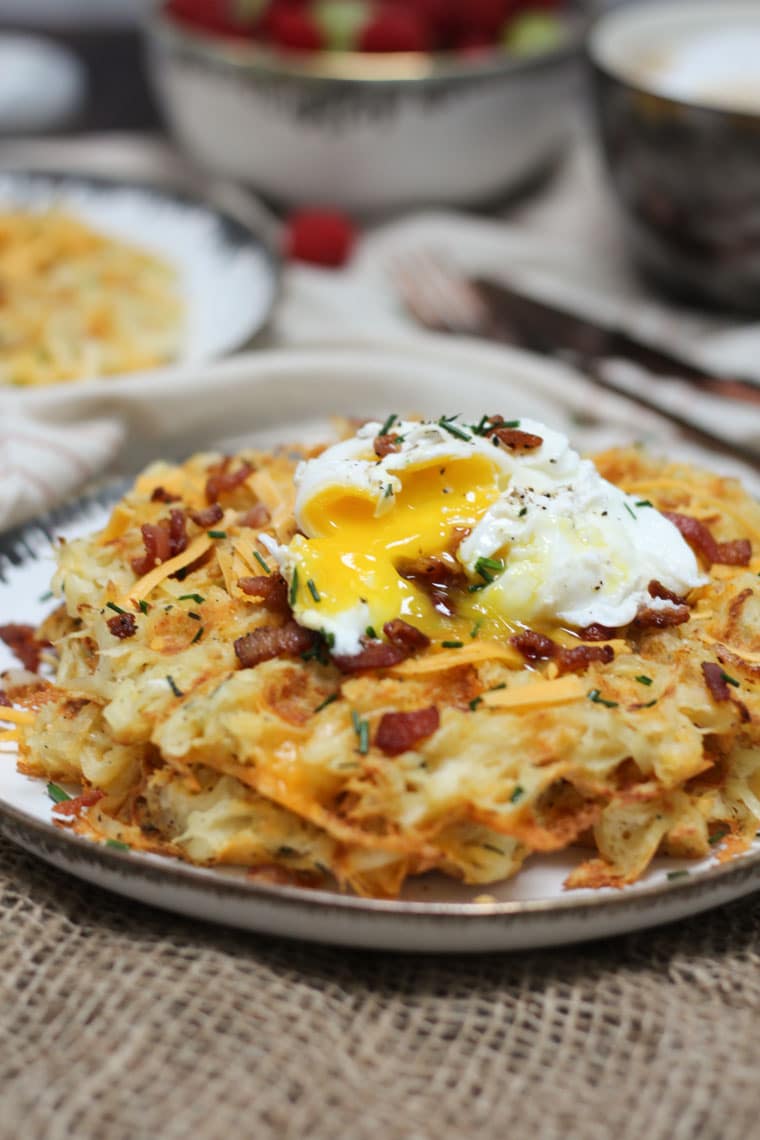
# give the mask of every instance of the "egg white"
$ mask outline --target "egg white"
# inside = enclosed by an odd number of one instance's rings
[[[382,636],[378,613],[387,621],[393,584],[399,584],[398,608],[391,616],[406,617],[442,640],[452,635],[452,622],[433,613],[425,599],[417,601],[388,566],[409,537],[401,532],[379,552],[373,547],[373,519],[384,520],[383,533],[393,536],[392,521],[411,479],[429,476],[439,498],[418,504],[427,521],[450,510],[444,472],[471,461],[479,488],[457,497],[464,536],[453,553],[471,585],[461,599],[462,620],[483,619],[504,628],[532,624],[585,627],[595,622],[615,629],[631,622],[641,607],[668,608],[672,603],[651,598],[647,588],[653,579],[681,597],[704,581],[692,551],[675,526],[658,511],[604,480],[591,462],[578,456],[565,436],[533,420],[520,419],[519,429],[542,438],[540,447],[512,452],[453,416],[436,422],[395,421],[391,431],[400,438],[400,449],[378,458],[372,447],[381,423],[366,423],[352,436],[298,467],[295,516],[301,533],[286,547],[266,542],[291,585],[300,583],[293,606],[296,618],[305,627],[322,631],[338,653],[357,654],[367,636]],[[320,568],[323,583],[340,570],[343,586],[330,607],[314,596],[314,582],[304,589],[311,542],[330,536],[335,561]],[[367,514],[345,532],[354,534],[354,550],[342,543],[341,530],[324,505],[345,500]],[[440,555],[445,546],[417,550],[420,557]],[[408,512],[398,520],[401,527],[416,517]]]

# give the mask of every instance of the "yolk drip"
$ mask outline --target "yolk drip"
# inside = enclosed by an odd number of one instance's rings
[[[474,600],[478,594],[468,595],[464,573],[451,556],[464,534],[476,524],[501,492],[493,466],[481,455],[407,469],[399,473],[403,486],[390,510],[376,518],[376,500],[344,485],[330,485],[319,492],[306,504],[302,519],[314,538],[297,537],[290,546],[300,575],[296,608],[314,609],[335,619],[363,602],[368,603],[371,628],[381,637],[383,624],[400,616],[434,639],[452,638],[469,632],[480,614]],[[435,608],[430,591],[413,572],[422,559],[448,554],[451,567],[461,575],[461,591],[457,590],[457,617],[448,616]]]

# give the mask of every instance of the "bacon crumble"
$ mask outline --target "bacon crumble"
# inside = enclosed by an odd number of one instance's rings
[[[682,604],[671,608],[657,609],[645,606],[640,608],[634,621],[635,625],[643,629],[663,629],[677,626],[689,622],[691,615],[688,605]]]
[[[295,657],[310,650],[316,642],[316,634],[300,626],[294,621],[290,621],[279,627],[264,626],[235,640],[234,650],[239,662],[243,668],[251,668],[265,661],[280,657]]]
[[[670,590],[657,580],[651,580],[648,586],[648,593],[652,598],[669,601],[676,605],[681,605],[685,604],[685,599],[674,592]]]
[[[400,437],[396,434],[391,433],[387,433],[383,435],[377,435],[373,442],[373,447],[375,455],[382,459],[389,454],[396,453],[400,451],[402,445]]]
[[[151,502],[171,503],[179,500],[179,496],[171,494],[162,486],[158,486],[153,489],[150,498]]]
[[[216,503],[223,495],[233,491],[244,483],[254,469],[248,462],[244,461],[236,472],[229,471],[230,459],[226,457],[222,462],[209,469],[211,473],[206,483],[205,490],[206,499],[209,504]]]
[[[557,665],[559,674],[585,671],[594,661],[605,665],[614,659],[614,651],[610,645],[580,645],[570,648],[560,646],[550,638],[533,630],[526,630],[510,638],[510,643],[529,661],[552,660]]]
[[[238,586],[246,595],[261,598],[266,606],[272,609],[285,612],[289,607],[288,598],[288,585],[284,577],[278,573],[267,575],[255,576],[243,578],[238,581]]]
[[[8,623],[0,626],[0,638],[28,671],[36,673],[39,669],[42,651],[52,645],[49,641],[37,639],[35,627],[27,624]]]
[[[206,529],[221,521],[224,516],[224,511],[218,503],[214,503],[209,506],[200,510],[189,510],[188,513],[191,520],[199,527]]]
[[[389,642],[410,654],[430,646],[430,638],[421,630],[402,619],[398,618],[385,623],[382,630]]]
[[[411,560],[405,560],[399,563],[396,568],[400,576],[406,580],[412,582],[425,592],[438,612],[450,617],[455,615],[455,608],[450,597],[453,590],[466,590],[468,583],[467,576],[451,554],[439,556],[433,555]]]
[[[270,513],[263,503],[258,503],[243,512],[238,518],[237,522],[237,526],[255,529],[259,529],[266,526],[270,523],[271,519]]]
[[[696,518],[676,512],[662,511],[663,515],[678,529],[684,539],[696,552],[701,554],[709,565],[715,563],[729,565],[745,566],[749,564],[752,554],[752,547],[749,539],[738,539],[719,543],[705,524]]]
[[[400,647],[388,642],[372,641],[364,644],[359,653],[352,655],[332,654],[331,659],[340,671],[346,674],[351,674],[369,670],[390,668],[400,663],[409,656],[408,652]]]
[[[136,634],[137,630],[137,625],[135,616],[129,613],[119,613],[107,619],[107,625],[112,635],[121,640],[130,638]]]
[[[592,642],[610,640],[615,637],[616,629],[597,623],[593,623],[578,630],[581,640]]]
[[[82,812],[98,803],[105,795],[104,791],[95,789],[91,789],[75,797],[60,802],[55,804],[52,809],[55,814],[65,816],[80,816]]]
[[[731,692],[723,670],[718,664],[711,662],[701,662],[701,668],[706,685],[713,699],[717,702],[723,702],[731,699]]]
[[[131,559],[131,565],[136,574],[142,576],[158,565],[183,552],[187,548],[188,542],[185,511],[176,508],[171,510],[168,518],[162,519],[156,524],[148,523],[141,525],[141,532],[145,554]]]
[[[430,707],[414,711],[385,713],[380,720],[375,739],[375,745],[388,756],[396,756],[415,747],[419,742],[432,735],[440,726],[440,713],[434,705]]]

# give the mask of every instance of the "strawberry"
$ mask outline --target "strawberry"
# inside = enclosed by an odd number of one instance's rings
[[[458,26],[458,12],[460,8],[461,0],[414,0],[413,6],[414,10],[428,26],[433,43],[436,48],[447,48],[452,42]]]
[[[326,46],[320,28],[309,11],[305,8],[292,3],[288,4],[283,3],[272,8],[265,18],[269,38],[275,46],[291,51],[310,52],[320,51]]]
[[[457,9],[456,24],[457,42],[467,41],[471,42],[478,36],[493,43],[497,40],[504,24],[516,6],[515,0],[467,0],[467,4],[460,4]]]
[[[399,3],[383,3],[365,26],[359,37],[359,49],[368,52],[422,52],[430,50],[432,43],[431,31],[423,16]]]
[[[302,261],[330,268],[338,268],[349,260],[356,238],[355,226],[347,216],[338,211],[326,208],[304,208],[293,213],[287,221],[285,237],[285,254],[289,259]]]
[[[181,21],[197,28],[219,34],[235,34],[238,30],[236,22],[229,19],[226,5],[224,0],[171,0],[167,7],[167,12]]]

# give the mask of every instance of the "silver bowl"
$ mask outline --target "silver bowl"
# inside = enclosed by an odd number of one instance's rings
[[[559,155],[568,137],[575,100],[578,58],[585,20],[579,7],[572,15],[561,47],[528,57],[514,58],[496,52],[471,60],[413,53],[376,54],[325,52],[307,56],[281,55],[255,44],[243,43],[180,25],[160,4],[147,23],[148,69],[170,128],[182,148],[202,166],[246,183],[282,205],[326,203],[360,213],[426,204],[475,204],[508,192],[536,175]]]

